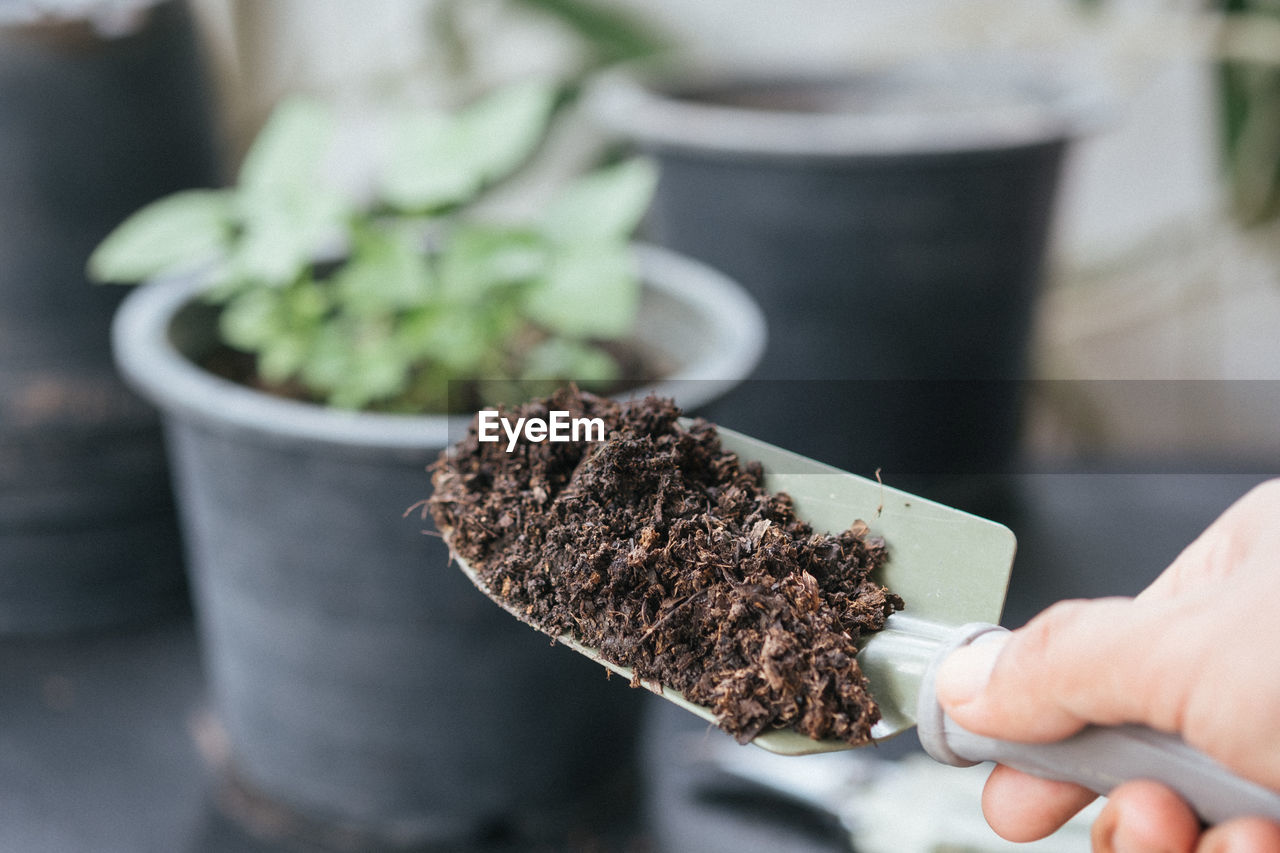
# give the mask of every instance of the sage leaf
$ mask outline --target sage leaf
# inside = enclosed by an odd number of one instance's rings
[[[293,333],[273,337],[260,348],[257,363],[259,373],[268,383],[283,383],[295,376],[301,369],[309,357],[311,346],[307,335],[300,333]]]
[[[464,108],[458,115],[472,165],[482,182],[490,183],[506,176],[529,157],[543,139],[558,92],[558,87],[550,82],[534,80],[508,85]]]
[[[657,182],[657,169],[651,161],[643,158],[636,158],[596,171],[574,181],[549,204],[541,219],[541,231],[557,243],[574,243],[625,238],[635,230],[650,205]]]
[[[281,308],[281,295],[278,291],[269,289],[254,289],[241,292],[226,303],[219,317],[219,329],[223,340],[231,346],[248,351],[257,351],[288,330]]]
[[[231,194],[225,190],[186,190],[154,201],[135,212],[111,232],[90,255],[87,265],[89,277],[102,282],[132,283],[160,274],[192,269],[214,258],[228,247],[231,237]]]
[[[344,308],[358,315],[370,316],[408,309],[429,303],[433,292],[433,272],[423,252],[407,234],[383,233],[368,236],[361,240],[354,254],[333,277],[333,286]]]
[[[528,294],[525,308],[530,319],[551,331],[578,338],[615,338],[626,334],[632,326],[638,308],[641,288],[635,259],[628,245],[620,240],[614,243],[594,244],[583,247],[565,247],[554,258],[546,275]]]
[[[338,408],[359,409],[372,403],[395,395],[407,388],[409,376],[408,366],[398,356],[391,340],[383,336],[376,337],[370,336],[365,338],[352,354],[349,364],[350,371],[330,390],[327,399],[329,404]]]
[[[431,111],[405,110],[397,114],[390,127],[389,149],[378,178],[380,195],[389,206],[402,211],[427,212],[467,201],[478,193],[483,179],[472,158],[466,133],[455,118]]]
[[[321,179],[324,161],[329,152],[336,127],[336,118],[328,106],[313,98],[295,97],[281,102],[274,110],[247,153],[240,168],[238,184],[242,192],[252,195],[260,193],[275,194],[308,189]]]
[[[557,382],[572,381],[582,386],[601,385],[618,379],[621,371],[617,361],[608,353],[601,349],[578,341],[556,338],[551,338],[539,344],[527,353],[522,378],[526,380],[553,380]]]
[[[348,230],[347,220],[355,215],[350,203],[337,191],[320,183],[293,187],[281,186],[270,192],[241,194],[236,207],[242,230],[239,242],[231,256],[232,275],[263,281],[270,286],[279,286],[290,282],[316,259],[341,251]]]
[[[549,258],[548,249],[544,239],[533,231],[484,225],[464,225],[453,232],[439,259],[439,274],[442,288],[451,300],[476,301],[487,298],[492,290],[533,280],[545,274]]]

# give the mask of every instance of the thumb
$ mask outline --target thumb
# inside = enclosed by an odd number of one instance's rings
[[[936,689],[941,704],[957,723],[980,735],[1040,743],[1065,738],[1089,723],[1108,725],[1137,721],[1167,731],[1176,730],[1185,701],[1187,650],[1177,636],[1169,637],[1169,625],[1177,625],[1161,606],[1144,604],[1124,597],[1083,601],[1060,602],[999,642],[981,642],[954,651],[938,670]]]

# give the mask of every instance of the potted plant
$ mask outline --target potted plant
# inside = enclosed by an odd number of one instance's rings
[[[731,273],[761,302],[771,323],[770,346],[759,372],[713,412],[726,423],[867,475],[879,468],[902,485],[902,475],[932,475],[915,488],[935,490],[946,474],[992,472],[1010,463],[1018,432],[1020,384],[1028,375],[1028,345],[1061,163],[1069,142],[1096,117],[1096,93],[1061,69],[1019,58],[961,56],[802,72],[685,59],[614,71],[600,79],[588,104],[599,125],[660,161],[662,174],[648,222],[651,239]]]
[[[629,235],[648,202],[654,174],[644,162],[630,161],[584,176],[524,223],[494,223],[475,213],[482,190],[513,170],[538,143],[555,101],[554,87],[528,83],[497,91],[453,114],[406,113],[395,125],[368,194],[357,204],[323,179],[331,115],[315,103],[284,104],[257,139],[233,188],[173,196],[139,212],[102,245],[91,265],[100,278],[131,279],[171,271],[131,292],[117,317],[113,337],[118,365],[137,389],[161,408],[169,437],[214,711],[226,733],[233,772],[247,787],[312,817],[403,840],[473,839],[483,835],[551,836],[610,798],[630,775],[637,699],[565,650],[546,646],[474,591],[411,509],[430,492],[426,467],[467,420],[442,413],[447,401],[509,399],[531,378],[610,384],[627,375],[625,351],[659,363],[655,377],[702,380],[670,387],[693,408],[747,374],[763,349],[762,315],[739,288],[708,268],[657,248],[629,249]]]
[[[183,3],[168,2],[4,4],[0,11],[0,313],[0,616],[0,635],[85,631],[174,615],[186,605],[179,541],[158,422],[153,410],[129,392],[112,367],[108,335],[111,317],[124,293],[86,288],[83,266],[95,243],[129,211],[163,193],[218,181],[218,163],[193,28]]]

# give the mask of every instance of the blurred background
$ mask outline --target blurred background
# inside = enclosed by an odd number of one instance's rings
[[[657,200],[640,235],[705,261],[741,282],[763,308],[771,339],[761,368],[705,413],[723,423],[871,476],[879,457],[852,455],[844,406],[906,380],[941,380],[944,406],[960,383],[982,401],[989,385],[1017,397],[999,425],[955,426],[957,466],[940,475],[933,457],[903,457],[895,484],[916,487],[1010,524],[1021,544],[1004,622],[1014,627],[1057,598],[1135,593],[1233,499],[1280,468],[1280,8],[1274,0],[793,0],[784,4],[742,0],[220,0],[150,2],[0,0],[0,259],[9,306],[0,315],[0,600],[49,602],[52,580],[33,594],[19,590],[36,563],[63,566],[109,551],[131,574],[98,577],[50,621],[7,615],[0,641],[0,851],[669,850],[1002,850],[975,810],[980,777],[925,766],[908,738],[838,764],[774,764],[736,751],[687,715],[647,701],[637,774],[618,816],[529,838],[499,821],[444,837],[379,832],[280,804],[226,771],[234,748],[210,706],[200,642],[187,602],[167,473],[160,451],[134,440],[157,430],[154,413],[123,390],[109,363],[107,323],[122,293],[93,290],[81,274],[92,248],[129,212],[171,191],[228,184],[275,107],[291,95],[319,95],[345,119],[338,170],[358,185],[371,145],[372,115],[386,102],[451,108],[513,81],[549,76],[588,92],[608,65],[668,52],[731,67],[835,79],[856,71],[923,68],[952,57],[1016,56],[1055,70],[1052,85],[1070,85],[1072,114],[1029,147],[1046,152],[1047,176],[1012,179],[1014,167],[982,155],[974,168],[992,174],[1006,218],[948,203],[981,194],[972,170],[949,185],[938,164],[964,158],[923,143],[928,166],[915,165],[920,142],[846,166],[829,151],[818,157],[828,178],[784,178],[788,164],[732,202],[732,169],[775,156],[734,153],[722,169],[711,156],[593,112],[589,98],[571,102],[528,168],[483,201],[496,215],[537,209],[568,176],[634,145],[656,156],[661,171]],[[895,374],[894,364],[853,374],[814,366],[841,357],[848,306],[770,290],[772,282],[844,281],[859,265],[905,289],[923,256],[935,254],[944,280],[968,281],[961,254],[988,256],[1007,243],[1017,250],[1011,273],[1028,320],[1003,368]],[[867,251],[882,224],[847,230],[788,214],[785,227],[730,214],[790,198],[855,223],[899,216],[904,242]],[[930,305],[912,297],[920,316],[957,328],[962,347],[998,337],[975,300]],[[163,30],[145,65],[134,55],[108,70],[89,64],[96,46],[129,39],[151,27]],[[145,611],[90,612],[139,583],[160,591]],[[88,450],[49,437],[104,424],[113,438]],[[493,768],[439,766],[428,772],[479,788]],[[723,214],[679,213],[681,189],[723,205]],[[1077,825],[1042,849],[1088,849]],[[869,188],[881,193],[844,211],[832,200]],[[58,387],[37,381],[48,363],[76,380]],[[69,485],[85,469],[105,472],[96,491]],[[884,455],[904,428],[866,437]],[[918,824],[919,838],[894,836],[894,818]],[[798,254],[769,254],[784,229]],[[51,123],[42,105],[74,93]],[[815,204],[795,186],[835,188]],[[66,367],[79,349],[96,365]],[[805,398],[774,404],[796,386]]]
[[[1280,367],[1276,243],[1276,84],[1270,72],[1279,52],[1275,9],[1264,2],[1217,5],[1191,2],[937,2],[849,4],[814,2],[778,8],[756,3],[599,3],[658,44],[753,64],[826,69],[959,52],[1020,50],[1049,55],[1090,75],[1102,88],[1098,116],[1070,150],[1055,207],[1043,291],[1036,307],[1034,377],[1049,380],[1274,380]],[[526,74],[574,75],[616,52],[645,49],[603,30],[579,30],[556,2],[383,2],[377,15],[335,2],[308,4],[302,14],[289,1],[258,4],[196,0],[195,8],[212,70],[228,162],[235,163],[275,102],[288,92],[316,92],[355,104],[392,90],[439,104]],[[1264,386],[1220,384],[1159,395],[1160,409],[1126,413],[1123,401],[1133,386],[1097,384],[1042,385],[1035,395],[1029,440],[1037,452],[1070,452],[1081,449],[1275,450],[1274,407],[1257,403]],[[548,181],[597,153],[604,137],[588,119],[566,121],[529,182]],[[1234,416],[1217,417],[1222,405]]]

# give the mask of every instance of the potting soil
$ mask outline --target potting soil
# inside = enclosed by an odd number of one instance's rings
[[[506,418],[547,418],[552,410],[605,421],[605,441],[519,442],[510,453],[505,442],[481,442],[474,422],[468,436],[443,453],[433,469],[434,494],[428,507],[452,549],[478,573],[488,592],[553,637],[564,633],[634,671],[633,684],[659,682],[714,710],[721,727],[744,743],[766,729],[791,727],[811,737],[864,744],[880,714],[855,657],[862,637],[879,629],[904,602],[870,577],[887,558],[886,546],[861,520],[837,535],[818,533],[796,517],[789,496],[764,490],[762,469],[723,449],[714,426],[700,419],[684,425],[673,402],[655,398],[623,404],[570,389],[502,413]]]

